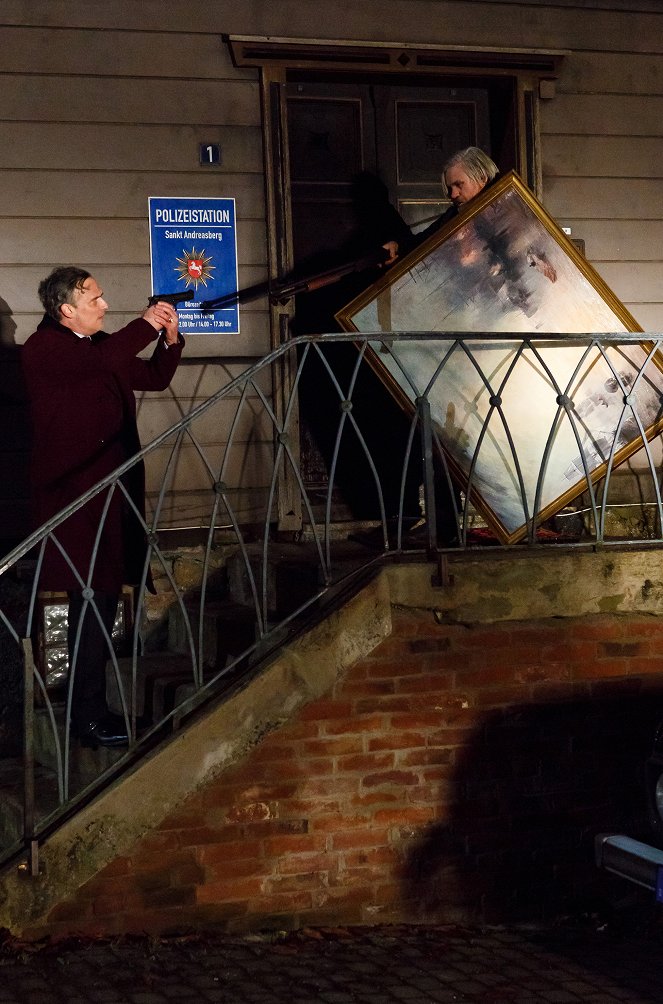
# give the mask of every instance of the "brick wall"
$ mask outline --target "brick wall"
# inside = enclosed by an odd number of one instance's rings
[[[651,616],[604,616],[469,626],[437,624],[432,612],[395,610],[393,635],[351,671],[331,694],[306,706],[290,723],[265,738],[242,762],[193,795],[157,828],[79,889],[74,898],[55,907],[38,934],[162,932],[209,924],[240,930],[398,921],[536,920],[565,910],[594,909],[607,881],[593,866],[593,834],[613,828],[636,834],[645,822],[641,772],[658,718],[663,716],[663,621]]]

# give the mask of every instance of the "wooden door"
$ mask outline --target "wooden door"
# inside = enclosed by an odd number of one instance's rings
[[[286,92],[294,259],[298,273],[311,275],[359,257],[382,244],[426,225],[450,205],[442,197],[441,174],[444,163],[457,149],[476,144],[490,152],[489,95],[486,87],[415,86],[317,81],[288,83]],[[377,377],[367,370],[353,389],[353,410],[379,471],[387,517],[398,512],[401,473],[392,459],[404,450],[408,423]],[[300,458],[303,476],[312,498],[325,499],[339,416],[339,399],[322,364],[313,362],[300,381]],[[380,516],[377,494],[361,445],[348,433],[339,458],[333,500],[333,518],[373,519]],[[296,333],[322,333],[339,330],[333,314],[376,279],[380,271],[368,269],[314,293],[304,293],[297,298],[293,328]],[[341,386],[349,385],[357,351],[350,345],[328,345],[325,350]],[[417,519],[419,474],[414,473],[405,503],[408,516]]]

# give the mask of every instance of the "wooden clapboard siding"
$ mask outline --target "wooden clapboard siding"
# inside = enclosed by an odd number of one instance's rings
[[[663,70],[660,41],[656,38],[651,40],[651,51],[639,53],[620,51],[573,51],[573,58],[566,61],[558,85],[558,91],[576,94],[592,94],[608,92],[624,95],[633,94],[640,95],[663,94]],[[630,48],[631,38],[621,40]]]
[[[70,257],[72,248],[76,248],[76,255],[79,260],[97,265],[144,265],[149,255],[149,236],[144,219],[126,220],[100,216],[93,231],[89,219],[66,217],[61,220],[51,215],[47,229],[43,219],[39,221],[17,217],[4,220],[2,224],[2,243],[14,248],[15,265],[22,265],[22,257],[27,258],[30,250],[38,247],[44,263],[65,261]],[[263,268],[266,253],[264,223],[262,219],[243,218],[237,224],[239,267],[252,266]],[[147,197],[143,202],[143,213],[147,215]],[[237,188],[229,184],[228,192],[236,192]],[[246,203],[238,198],[237,208]]]
[[[552,100],[539,102],[544,204],[556,219],[586,241],[587,256],[645,329],[663,330],[663,7],[641,0],[638,12],[611,0],[539,0],[365,0],[349,5],[346,0],[218,1],[193,9],[177,0],[30,0],[1,0],[0,15],[0,338],[7,344],[23,342],[39,319],[36,285],[53,265],[74,259],[95,272],[111,300],[108,328],[119,327],[142,308],[149,285],[147,196],[234,196],[237,200],[240,287],[266,278],[267,254],[259,77],[256,70],[234,68],[221,33],[377,41],[486,47],[568,49]],[[190,336],[186,356],[200,361],[180,369],[168,394],[139,401],[143,438],[169,426],[178,411],[189,409],[241,369],[242,363],[267,353],[270,343],[268,305],[264,297],[242,307],[240,335]],[[244,503],[259,508],[251,489],[268,483],[271,444],[265,423],[257,418],[254,430],[244,429],[231,465],[246,487]],[[191,480],[198,466],[191,457],[177,471],[181,498],[170,500],[172,519],[185,520],[187,504],[194,519],[200,499]],[[223,163],[214,169],[198,166],[198,145],[219,142]],[[211,418],[200,424],[202,440],[220,444],[224,437]],[[211,355],[235,360],[217,367],[202,361]]]
[[[273,450],[271,442],[257,442],[251,440],[233,449],[223,478],[231,490],[261,488],[268,485],[273,472]],[[176,461],[168,479],[168,489],[170,493],[196,491],[202,486],[210,490],[213,483],[206,465],[193,445],[185,441],[179,451]],[[172,452],[171,446],[160,446],[146,456],[145,465],[148,478],[148,490],[153,492],[161,486]],[[218,475],[225,457],[225,443],[207,444],[206,450],[207,462]]]
[[[148,172],[198,172],[198,143],[218,142],[222,149],[222,168],[205,169],[214,174],[229,175],[258,175],[262,178],[263,168],[261,127],[218,123],[213,125],[142,123],[104,124],[102,132],[97,124],[88,122],[40,122],[36,127],[34,122],[5,121],[1,122],[3,143],[0,147],[0,170],[29,170],[41,161],[48,150],[48,171],[73,171],[82,169],[106,173],[116,171],[141,173]]]
[[[620,136],[574,135],[571,143],[568,133],[552,134],[548,132],[545,136],[543,152],[544,161],[543,168],[548,180],[557,177],[578,178],[584,175],[593,178],[663,178],[663,160],[661,156],[663,145],[661,136]]]
[[[187,32],[182,6],[176,7],[177,30],[160,31],[161,16],[148,20],[141,29],[135,18],[143,5],[111,3],[102,7],[105,30],[96,30],[99,18],[81,19],[84,5],[32,5],[22,11],[11,4],[0,10],[0,218],[0,337],[20,345],[37,325],[41,312],[36,293],[38,282],[54,265],[74,260],[93,271],[104,288],[112,308],[106,322],[111,331],[142,310],[150,291],[148,212],[148,196],[227,197],[236,198],[239,284],[252,284],[266,278],[266,238],[260,101],[257,71],[235,69],[219,30]],[[186,357],[225,356],[250,360],[267,352],[270,344],[268,306],[263,299],[242,309],[240,335],[190,336]],[[206,367],[203,362],[181,369],[190,375],[192,390],[177,403],[178,374],[169,393],[140,403],[139,425],[144,442],[172,424],[178,411],[189,411],[203,399]],[[199,144],[217,142],[223,151],[219,168],[200,167],[198,159]],[[256,420],[252,435],[259,440],[269,434]],[[199,430],[203,442],[215,432],[201,421]]]
[[[238,408],[238,402],[223,399],[212,408],[209,416],[201,416],[190,429],[196,441],[205,449],[227,443],[231,426],[233,430],[232,442],[237,445],[255,442],[271,442],[274,433],[273,422],[259,399],[255,398]],[[154,440],[161,431],[164,422],[169,426],[174,425],[181,418],[190,413],[198,402],[198,398],[176,397],[166,394],[162,400],[143,401],[139,411],[142,432],[147,441]]]
[[[178,78],[185,87],[187,81],[210,78],[216,80],[226,79],[235,82],[239,79],[255,80],[255,71],[250,69],[236,69],[218,32],[201,33],[181,30],[175,33],[159,31],[159,23],[151,31],[137,30],[135,17],[123,30],[74,28],[72,16],[72,26],[47,27],[43,26],[25,27],[5,25],[3,29],[3,45],[0,51],[0,72],[23,75],[34,71],[59,76],[122,76],[165,77]],[[6,12],[0,9],[0,22]],[[133,13],[140,6],[132,3]],[[38,67],[34,62],[38,53]],[[70,21],[65,13],[64,22]]]
[[[643,101],[643,96],[630,94],[625,95],[612,92],[603,94],[579,94],[561,93],[552,101],[544,103],[542,124],[545,133],[607,136],[663,136],[663,94],[649,94]],[[617,82],[606,80],[606,86],[615,86]]]
[[[571,228],[573,235],[584,239],[587,257],[645,330],[663,331],[663,103],[663,5],[657,14],[597,11],[577,13],[579,26],[588,15],[595,20],[597,32],[578,34],[562,66],[554,100],[540,102],[541,142],[545,206],[560,223]]]

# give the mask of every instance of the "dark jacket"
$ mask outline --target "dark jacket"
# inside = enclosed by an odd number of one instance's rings
[[[164,390],[169,384],[181,357],[183,341],[167,348],[161,336],[149,361],[135,356],[158,336],[154,328],[140,317],[113,335],[101,331],[90,338],[81,338],[46,315],[23,349],[22,357],[33,428],[31,479],[34,525],[40,526],[140,450],[134,391]],[[91,500],[54,531],[56,537],[85,584],[107,592],[118,592],[122,584],[139,582],[145,557],[145,534],[120,489],[116,488],[108,507],[94,567],[90,568],[97,531],[108,497],[108,490]],[[80,588],[80,581],[56,545],[47,543],[40,579],[41,589],[61,591]],[[141,462],[128,471],[123,480],[127,492],[139,512],[144,514],[144,470]]]

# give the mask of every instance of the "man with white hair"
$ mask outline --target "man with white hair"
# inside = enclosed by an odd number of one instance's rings
[[[458,151],[451,156],[445,164],[442,173],[442,186],[444,195],[451,200],[452,204],[445,212],[422,231],[416,234],[414,242],[407,250],[417,246],[465,209],[469,203],[485,189],[495,182],[499,176],[499,169],[492,159],[480,148],[472,146]]]

